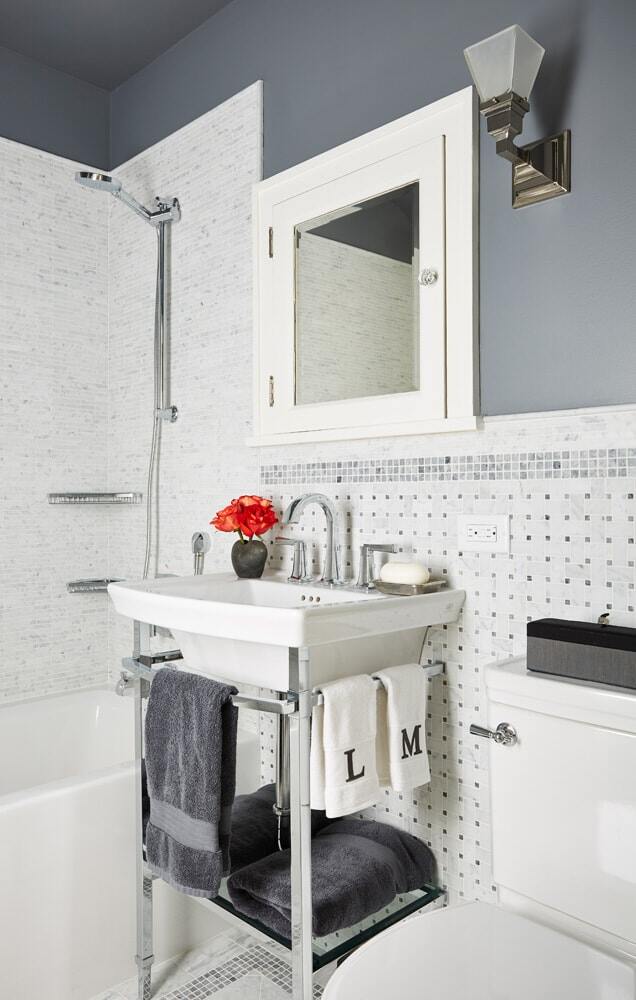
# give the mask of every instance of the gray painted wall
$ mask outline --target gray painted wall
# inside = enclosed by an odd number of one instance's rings
[[[632,402],[636,399],[636,341],[633,318],[636,312],[636,191],[631,175],[636,153],[636,134],[629,102],[635,80],[633,45],[636,34],[636,4],[629,0],[435,0],[236,0],[112,93],[110,164],[120,163],[260,78],[265,82],[265,173],[271,174],[465,86],[469,80],[461,51],[467,45],[517,20],[548,49],[522,139],[526,142],[567,126],[573,130],[573,194],[556,201],[514,213],[510,207],[510,166],[495,156],[492,142],[481,132],[481,351],[482,411],[489,414]],[[78,128],[71,129],[72,110],[59,128],[69,128],[67,155],[77,155]]]
[[[492,141],[481,132],[481,370],[483,411],[489,414],[632,402],[636,399],[635,273],[636,255],[636,193],[631,166],[636,157],[636,134],[629,102],[636,78],[633,47],[636,34],[636,4],[631,0],[429,0],[236,0],[112,94],[112,161],[120,162],[258,78],[265,82],[265,173],[269,175],[465,86],[469,80],[462,55],[463,47],[517,20],[548,49],[524,132],[524,142],[569,126],[573,132],[573,194],[554,202],[515,212],[510,207],[510,166],[495,156]]]
[[[109,161],[110,95],[105,91],[4,48],[0,47],[0,136],[91,165],[106,167]]]

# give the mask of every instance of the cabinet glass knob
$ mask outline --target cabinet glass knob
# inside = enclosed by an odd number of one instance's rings
[[[430,268],[425,268],[420,272],[419,281],[424,286],[430,286],[436,283],[439,276],[437,270]]]

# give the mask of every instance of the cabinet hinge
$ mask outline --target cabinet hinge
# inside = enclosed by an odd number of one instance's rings
[[[268,380],[269,390],[269,407],[274,407],[274,376],[270,375]]]
[[[268,236],[268,250],[269,258],[273,258],[274,254],[274,238],[273,227],[269,227]]]

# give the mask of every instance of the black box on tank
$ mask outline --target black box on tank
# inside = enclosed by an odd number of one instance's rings
[[[527,624],[527,666],[528,670],[575,679],[636,689],[636,628],[545,618]]]

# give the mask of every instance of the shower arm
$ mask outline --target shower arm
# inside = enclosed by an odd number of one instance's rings
[[[122,188],[117,191],[112,192],[113,196],[125,204],[147,222],[153,225],[158,225],[165,222],[179,221],[181,213],[178,200],[174,198],[165,201],[159,198],[156,199],[157,207],[155,211],[151,211],[139,202]]]

